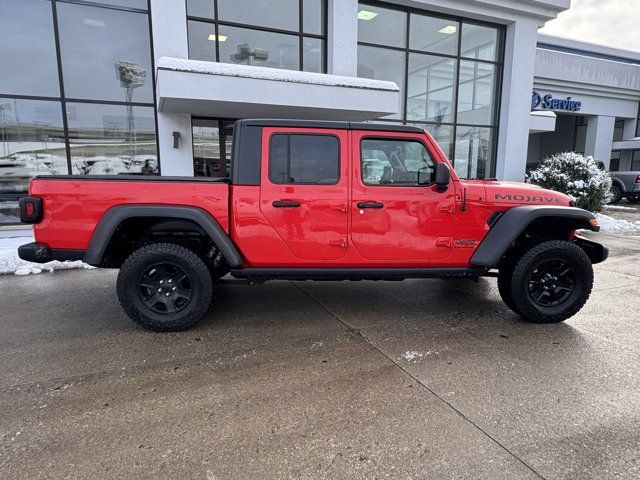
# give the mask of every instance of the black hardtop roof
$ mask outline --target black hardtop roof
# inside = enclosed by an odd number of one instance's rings
[[[288,127],[320,128],[329,129],[362,130],[403,132],[412,133],[421,133],[425,130],[415,126],[403,125],[392,123],[377,123],[379,124],[370,123],[339,121],[301,120],[277,119],[245,119],[235,122],[244,126],[255,126]]]

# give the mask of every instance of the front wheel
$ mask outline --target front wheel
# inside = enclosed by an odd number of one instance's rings
[[[511,279],[511,297],[517,312],[527,321],[538,323],[552,323],[561,322],[573,316],[583,307],[591,293],[593,282],[593,271],[591,261],[580,247],[569,241],[546,241],[532,248],[523,255],[516,264]]]
[[[118,275],[117,284],[118,298],[123,309],[132,320],[148,330],[169,332],[184,330],[193,327],[207,312],[213,299],[213,280],[208,268],[201,258],[190,250],[182,246],[169,243],[154,243],[142,247],[134,251],[124,262]]]

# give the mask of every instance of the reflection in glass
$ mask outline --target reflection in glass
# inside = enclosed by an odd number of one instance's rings
[[[377,7],[365,4],[359,4],[358,11],[358,41],[362,42],[399,47],[403,47],[406,41],[406,13],[401,11]]]
[[[218,20],[224,21],[258,26],[263,27],[295,31],[299,31],[299,0],[217,0],[218,6]]]
[[[424,129],[432,136],[447,158],[451,161],[453,158],[453,126],[447,125],[428,124],[416,123],[410,123]]]
[[[67,116],[72,170],[72,174],[157,174],[157,156],[154,111],[153,107],[144,107],[121,105],[111,105],[67,103]]]
[[[398,112],[402,112],[404,107],[404,74],[405,54],[404,52],[386,49],[359,45],[358,48],[358,77],[382,80],[392,81],[396,83],[400,89]],[[395,113],[384,118],[402,118],[400,113]]]
[[[455,152],[455,158],[454,167],[458,175],[462,178],[477,178],[482,179],[491,176],[491,161],[493,154],[494,141],[492,128],[470,127],[458,126],[456,131]]]
[[[188,20],[188,36],[189,58],[197,60],[210,61],[217,61],[216,55],[215,28],[214,24],[203,22]]]
[[[27,192],[29,178],[37,175],[47,175],[68,174],[61,106],[60,102],[0,98],[0,194]]]
[[[495,107],[496,102],[494,98],[496,89],[496,65],[464,60],[460,62],[460,80],[458,96],[458,123],[489,125],[493,123]]]
[[[324,32],[324,22],[325,14],[324,10],[325,0],[303,0],[303,29],[304,33],[320,35]]]
[[[462,57],[493,61],[497,61],[499,56],[498,43],[498,39],[499,31],[495,28],[477,25],[463,23],[462,28],[462,34],[461,53]]]
[[[221,62],[294,70],[299,70],[299,40],[298,36],[220,25],[219,30],[220,39],[226,39],[219,42],[220,58]]]
[[[233,122],[224,120],[193,118],[192,123],[194,167],[194,174],[198,177],[220,177],[227,178],[230,174],[230,160],[232,153]]]
[[[215,17],[214,0],[187,0],[186,4],[187,8],[187,15],[211,19],[213,20]]]
[[[407,116],[407,120],[424,120],[439,123],[451,123],[453,119],[454,91],[456,68],[457,61],[449,58],[419,54],[409,54],[409,70]]]
[[[321,73],[324,71],[324,42],[320,39],[304,37],[303,42],[303,71]]]
[[[106,5],[119,6],[123,7],[134,8],[143,10],[147,10],[147,0],[91,0],[92,3],[96,3]]]
[[[410,19],[410,39],[409,48],[426,52],[453,55],[457,55],[458,33],[460,27],[458,22],[451,20],[427,16],[423,15],[411,14]]]
[[[51,6],[49,2],[38,0],[3,0],[0,4],[0,93],[9,94],[47,96],[60,96]]]
[[[114,66],[122,61],[132,64],[145,71],[149,78],[134,91],[133,100],[139,102],[153,102],[150,44],[147,14],[74,4],[60,2],[57,6],[65,93],[68,98],[75,98],[123,101],[126,97],[126,88],[122,85],[120,76]]]

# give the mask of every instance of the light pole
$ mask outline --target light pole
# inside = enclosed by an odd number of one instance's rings
[[[252,50],[248,44],[237,44],[237,53],[231,55],[230,58],[233,61],[237,63],[244,63],[251,66],[251,59],[255,60],[264,61],[268,60],[269,56],[269,52],[265,50],[256,48]]]
[[[142,67],[134,63],[121,60],[114,63],[117,78],[120,82],[121,87],[125,89],[125,100],[127,103],[127,117],[126,124],[130,145],[130,154],[133,158],[136,152],[136,135],[135,130],[132,100],[133,90],[144,85],[146,77],[146,70]]]
[[[8,146],[6,140],[6,121],[5,112],[12,109],[10,103],[2,103],[0,106],[0,120],[2,128],[3,155],[7,155],[8,151]]]

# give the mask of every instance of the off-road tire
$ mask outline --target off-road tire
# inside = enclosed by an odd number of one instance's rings
[[[627,201],[628,201],[631,203],[639,203],[640,201],[640,194],[631,194],[626,197]]]
[[[511,292],[511,297],[519,315],[529,322],[540,323],[556,323],[561,322],[573,316],[584,306],[590,295],[593,285],[593,269],[590,259],[580,247],[569,241],[555,240],[541,243],[528,250],[517,262],[512,275]],[[533,278],[543,270],[543,265],[553,265],[553,261],[565,265],[559,269],[570,268],[570,272],[565,275],[565,282],[569,285],[573,281],[572,289],[566,295],[566,300],[559,300],[559,304],[550,306],[541,304],[535,300],[531,290],[541,282],[534,282]],[[555,282],[551,280],[551,286],[560,285],[561,281]],[[548,296],[560,290],[552,289]],[[567,289],[561,286],[562,291]]]
[[[512,277],[515,265],[512,261],[505,261],[501,266],[498,273],[497,284],[499,293],[503,301],[509,309],[517,313],[518,313],[511,294]]]
[[[134,251],[124,262],[119,272],[117,280],[117,292],[121,307],[133,321],[148,330],[159,332],[172,332],[186,330],[197,324],[208,311],[212,303],[214,283],[208,267],[200,257],[190,250],[182,246],[170,243],[153,243],[142,247]],[[189,300],[185,303],[182,299],[178,299],[183,305],[179,310],[172,312],[161,312],[155,311],[144,302],[143,293],[151,290],[141,286],[144,277],[145,282],[150,278],[145,276],[145,272],[149,269],[153,270],[153,265],[169,265],[187,276],[189,289],[183,290],[189,294]],[[177,305],[173,303],[172,309]],[[178,292],[182,291],[181,287]]]
[[[609,203],[612,204],[616,204],[620,202],[623,199],[624,195],[622,189],[617,184],[613,184],[610,191],[611,191],[612,197]]]

